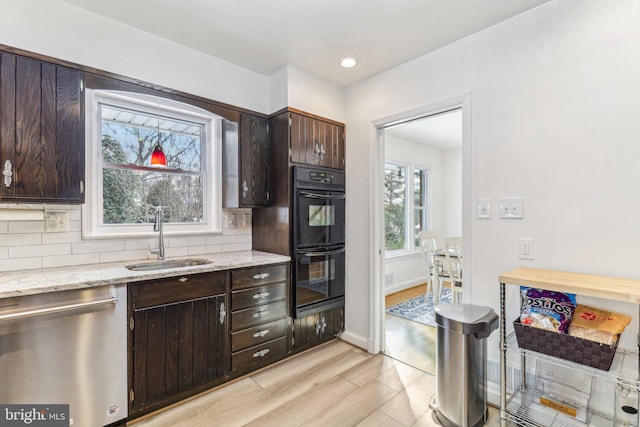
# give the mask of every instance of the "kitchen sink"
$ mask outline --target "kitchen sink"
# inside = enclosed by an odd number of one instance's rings
[[[124,266],[128,269],[132,271],[150,271],[167,269],[183,267],[189,267],[194,266],[205,265],[211,263],[211,261],[203,259],[181,259],[177,260],[169,260],[153,262],[148,262],[136,264],[128,265]]]

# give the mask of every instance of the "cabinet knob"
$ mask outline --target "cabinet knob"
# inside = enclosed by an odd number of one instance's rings
[[[245,198],[246,198],[248,190],[248,188],[246,180],[243,180],[242,187],[242,197]]]
[[[268,273],[260,273],[253,276],[253,279],[258,280],[265,279],[269,277],[271,275]]]
[[[255,318],[259,318],[264,317],[270,314],[270,311],[266,310],[265,310],[254,313],[253,316]]]
[[[4,177],[4,183],[5,187],[9,188],[11,186],[12,182],[12,178],[13,174],[12,167],[10,160],[6,160],[4,164],[4,168],[2,173]]]

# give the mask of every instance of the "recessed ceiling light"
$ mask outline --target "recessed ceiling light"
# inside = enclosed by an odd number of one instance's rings
[[[356,60],[352,58],[346,58],[341,61],[340,65],[345,68],[350,68],[355,66],[356,64]]]

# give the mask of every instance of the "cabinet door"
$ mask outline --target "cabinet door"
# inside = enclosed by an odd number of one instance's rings
[[[344,126],[333,124],[328,124],[329,128],[328,131],[326,155],[327,157],[327,166],[336,169],[344,169],[345,165],[345,143]]]
[[[3,52],[0,55],[0,166],[3,176],[1,196],[3,200],[37,202],[44,201],[78,203],[84,202],[84,100],[81,87],[82,75],[81,71]]]
[[[228,348],[228,305],[225,290],[226,284],[225,273],[220,274],[188,276],[179,280],[174,279],[162,280],[130,285],[129,298],[131,303],[130,366],[130,414],[139,415],[205,389],[222,381],[229,369],[230,355]]]
[[[307,127],[306,129],[307,122],[306,117],[295,113],[289,113],[290,141],[290,161],[294,163],[306,163],[307,154],[306,153],[306,143]]]
[[[344,139],[344,126],[295,113],[290,113],[290,142],[291,154],[290,158],[291,162],[340,169],[344,169],[345,148]]]
[[[269,188],[268,184],[269,168],[269,149],[268,126],[268,119],[244,113],[240,116],[240,170],[240,205],[246,207],[267,205],[269,198]]]
[[[322,312],[310,315],[294,320],[293,335],[293,351],[297,352],[314,346],[333,337],[344,330],[344,306],[326,310]]]

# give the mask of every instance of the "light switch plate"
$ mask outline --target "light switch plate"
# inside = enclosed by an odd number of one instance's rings
[[[491,200],[489,199],[479,199],[477,202],[477,217],[480,219],[490,219],[491,217]]]
[[[499,214],[500,218],[507,219],[523,219],[523,197],[514,197],[512,198],[502,198],[498,200],[498,204]]]

